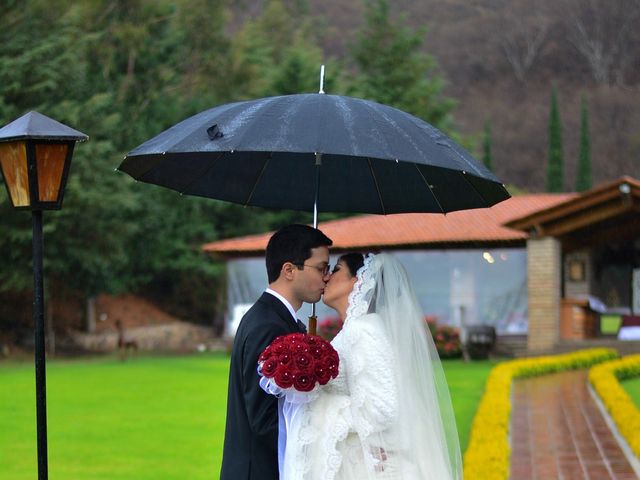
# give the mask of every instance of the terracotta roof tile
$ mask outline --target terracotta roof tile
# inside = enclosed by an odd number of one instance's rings
[[[567,194],[532,194],[513,197],[490,208],[452,212],[446,215],[414,213],[383,216],[379,215],[365,215],[321,223],[318,227],[333,240],[335,249],[371,248],[376,247],[398,248],[432,244],[459,244],[479,242],[507,242],[522,241],[527,237],[526,233],[511,229],[504,226],[506,222],[569,200],[577,195],[572,192]],[[263,252],[273,231],[265,234],[247,236],[213,242],[202,246],[206,252],[222,254],[246,254]]]

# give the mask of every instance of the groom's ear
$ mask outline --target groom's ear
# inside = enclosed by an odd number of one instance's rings
[[[294,276],[294,271],[297,268],[293,263],[289,262],[285,262],[282,267],[280,275],[281,277],[286,279],[287,280],[293,280]]]

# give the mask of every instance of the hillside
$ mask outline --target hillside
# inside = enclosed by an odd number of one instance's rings
[[[557,85],[564,131],[565,185],[567,190],[573,189],[578,151],[581,94],[585,94],[589,105],[592,161],[594,183],[610,180],[625,174],[638,177],[640,172],[640,32],[634,26],[640,17],[640,0],[593,1],[567,0],[512,1],[466,0],[389,0],[398,17],[414,28],[426,28],[424,50],[435,57],[447,82],[445,93],[458,101],[454,114],[456,125],[467,136],[480,136],[486,121],[491,123],[493,134],[493,163],[497,174],[503,181],[535,192],[544,190],[548,137],[547,133],[551,87]],[[322,46],[327,55],[342,59],[362,22],[363,2],[350,0],[325,0],[321,2],[308,2],[309,12],[317,21]],[[244,15],[255,16],[260,12],[259,2],[244,5]]]

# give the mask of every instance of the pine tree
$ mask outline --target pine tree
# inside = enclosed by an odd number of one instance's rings
[[[339,67],[332,61],[326,62],[316,37],[311,32],[315,31],[310,20],[303,17],[299,9],[305,8],[302,2],[296,7],[279,0],[268,0],[260,16],[245,23],[243,27],[234,40],[234,61],[237,83],[242,86],[244,97],[255,98],[275,95],[317,92],[319,87],[319,70],[321,64],[326,63],[329,74],[335,77]],[[336,93],[330,80],[325,90],[330,93]]]
[[[445,97],[442,92],[444,81],[437,73],[435,60],[430,56],[423,53],[424,30],[414,31],[404,25],[402,16],[399,22],[392,21],[387,0],[366,0],[365,24],[357,34],[357,39],[351,52],[358,71],[350,92],[355,96],[369,99],[404,110],[429,122],[438,128],[446,131],[451,125],[450,112],[454,105],[453,101]]]
[[[484,128],[483,149],[483,163],[489,170],[493,171],[492,160],[492,135],[491,124],[487,121]]]
[[[547,169],[547,175],[546,190],[549,192],[562,192],[564,188],[563,185],[563,157],[562,134],[562,125],[558,105],[556,88],[552,88],[551,103],[551,107],[549,127],[549,155]]]
[[[583,95],[581,103],[581,116],[580,139],[580,146],[575,189],[580,192],[590,189],[592,185],[592,170],[591,165],[590,142],[589,130],[588,109],[587,100],[585,95]]]

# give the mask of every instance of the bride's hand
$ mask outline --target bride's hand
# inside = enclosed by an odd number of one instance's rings
[[[378,460],[375,465],[375,472],[383,472],[385,467],[384,463],[388,458],[387,454],[383,447],[379,447],[371,446],[370,451],[374,459]]]

